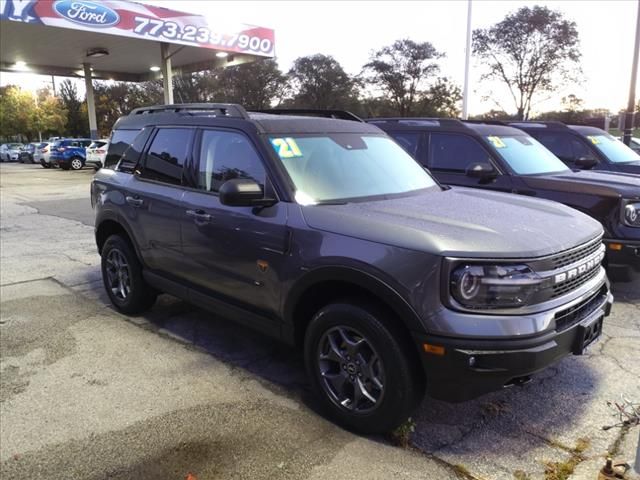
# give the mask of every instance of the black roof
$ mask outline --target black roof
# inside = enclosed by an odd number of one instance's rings
[[[568,125],[558,121],[518,121],[508,122],[509,125],[525,130],[536,131],[540,131],[544,130],[551,131],[561,131],[572,130],[582,135],[597,135],[607,133],[603,130],[594,126],[584,125]]]
[[[450,118],[405,117],[393,117],[391,118],[371,118],[366,120],[369,124],[377,125],[384,130],[395,130],[397,131],[422,129],[432,131],[447,131],[472,132],[483,136],[494,135],[517,135],[522,133],[518,130],[500,122],[469,121]]]
[[[239,127],[245,126],[249,123],[255,125],[259,132],[271,134],[340,133],[369,133],[378,134],[383,133],[376,127],[363,122],[356,116],[347,112],[341,113],[333,110],[327,111],[326,115],[320,116],[321,111],[308,111],[310,116],[302,116],[298,114],[306,111],[287,110],[285,115],[280,111],[272,111],[272,113],[256,112],[248,112],[240,105],[232,104],[203,103],[199,104],[184,104],[162,105],[135,109],[129,115],[119,118],[113,129],[140,129],[148,126],[163,125],[220,126],[222,121],[225,125]],[[349,120],[334,118],[340,116]]]

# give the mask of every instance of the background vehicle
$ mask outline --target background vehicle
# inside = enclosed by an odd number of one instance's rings
[[[635,152],[639,154],[640,154],[640,138],[632,137],[630,143],[629,148],[630,148]]]
[[[86,160],[85,164],[88,166],[93,166],[95,170],[97,170],[103,167],[109,146],[109,142],[108,138],[103,140],[96,140],[91,143],[86,150]]]
[[[38,148],[34,151],[34,162],[39,163],[45,168],[49,168],[52,166],[49,162],[50,151],[52,143],[48,142],[44,142],[39,144]]]
[[[589,169],[636,174],[640,174],[640,155],[632,150],[619,140],[601,129],[589,126],[567,125],[560,122],[534,122],[512,122],[508,124],[526,132],[535,138],[572,169]]]
[[[0,149],[0,160],[8,162],[11,161],[18,161],[21,152],[24,145],[21,143],[9,143],[1,146]]]
[[[20,163],[34,163],[34,154],[36,150],[40,144],[38,143],[29,143],[24,146],[19,155],[19,159]]]
[[[536,140],[521,130],[499,124],[476,122],[464,122],[452,119],[374,119],[368,120],[387,132],[441,182],[447,184],[514,193],[557,201],[590,215],[605,227],[604,241],[607,246],[607,264],[620,280],[629,277],[630,269],[640,270],[640,213],[640,191],[640,178],[634,175],[603,172],[572,171]]]
[[[106,291],[116,309],[129,314],[144,312],[154,303],[158,292],[167,292],[303,348],[310,382],[322,407],[333,419],[355,430],[370,432],[391,430],[404,420],[425,392],[448,401],[460,401],[522,382],[566,354],[579,354],[599,335],[612,301],[602,263],[601,225],[584,214],[554,202],[461,188],[444,188],[381,130],[345,113],[343,119],[248,113],[238,104],[182,104],[137,109],[115,123],[109,155],[118,150],[119,131],[139,132],[113,168],[103,168],[95,174],[90,193],[96,216],[96,238]]]
[[[68,169],[78,170],[84,167],[86,159],[86,149],[93,141],[89,139],[63,139],[55,141],[51,149],[50,161],[55,163],[58,166],[64,170],[70,170]]]

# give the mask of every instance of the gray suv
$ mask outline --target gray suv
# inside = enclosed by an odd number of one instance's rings
[[[166,292],[302,348],[310,382],[324,411],[337,422],[360,432],[389,431],[404,421],[425,393],[449,401],[461,401],[529,380],[530,376],[569,354],[580,354],[600,335],[604,317],[610,313],[612,297],[603,267],[602,226],[590,217],[557,203],[473,189],[444,187],[381,130],[346,113],[306,116],[246,112],[241,106],[225,104],[190,104],[141,108],[116,121],[104,169],[95,174],[91,190],[96,219],[95,229],[105,288],[114,306],[125,314],[138,314],[150,308],[160,292]]]

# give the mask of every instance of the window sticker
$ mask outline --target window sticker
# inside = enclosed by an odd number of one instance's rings
[[[601,143],[599,139],[595,136],[587,136],[587,137],[592,143],[592,144],[596,145]]]
[[[286,138],[274,138],[270,140],[274,148],[280,157],[280,158],[285,159],[302,157],[303,155],[295,140],[292,138],[288,137]]]
[[[493,145],[496,148],[506,148],[507,146],[501,139],[500,137],[496,136],[489,136],[488,139]]]

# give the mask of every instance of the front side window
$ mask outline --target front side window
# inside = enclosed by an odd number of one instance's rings
[[[272,147],[279,157],[294,185],[296,191],[295,198],[298,203],[305,204],[340,202],[371,197],[403,194],[435,186],[435,182],[425,170],[395,142],[385,135],[341,134],[314,134],[291,136],[274,136],[269,139]]]
[[[529,175],[555,173],[570,171],[563,162],[539,142],[526,134],[521,135],[497,136],[488,136],[484,139],[490,147],[494,149],[500,155],[516,174],[523,175]]]
[[[222,184],[228,180],[237,178],[253,180],[264,187],[265,183],[265,170],[259,156],[247,138],[243,134],[225,131],[203,130],[200,149],[197,187],[208,192],[217,192]]]
[[[463,135],[440,133],[432,133],[430,137],[429,156],[428,167],[442,172],[465,173],[468,167],[476,163],[491,163],[491,158],[484,148],[473,138]]]
[[[182,185],[182,179],[183,167],[186,161],[193,129],[183,128],[161,128],[157,132],[149,148],[145,161],[141,177],[144,178],[174,185]]]
[[[152,130],[151,128],[146,128],[139,132],[131,144],[127,147],[117,163],[117,170],[122,172],[133,173],[136,167]]]
[[[417,158],[418,148],[419,146],[420,134],[415,132],[391,132],[390,134],[402,148],[414,158]]]
[[[586,138],[610,161],[614,163],[626,163],[640,161],[640,156],[618,139],[604,132],[602,134],[592,135],[587,135]]]

